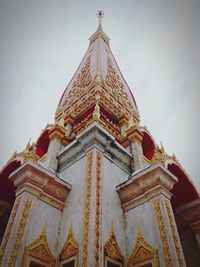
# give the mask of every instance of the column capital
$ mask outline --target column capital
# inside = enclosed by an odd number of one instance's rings
[[[10,175],[9,179],[13,181],[16,188],[16,196],[25,193],[23,192],[29,193],[41,200],[58,209],[63,210],[68,193],[71,189],[71,185],[62,180],[54,174],[40,166],[30,161],[28,161]]]
[[[56,124],[49,132],[49,136],[50,140],[54,140],[55,139],[59,141],[60,143],[62,140],[65,136],[66,130],[65,128],[61,126]]]
[[[123,183],[117,186],[117,190],[121,201],[122,207],[126,212],[131,209],[160,195],[161,195],[169,199],[171,198],[171,194],[169,191],[173,188],[173,184],[177,182],[177,178],[168,171],[168,170],[158,163],[157,163],[142,170],[134,175],[129,179]]]
[[[123,125],[127,124],[128,120],[125,116],[124,116],[120,118],[119,121],[119,126],[123,126]]]
[[[135,125],[133,126],[126,131],[126,133],[128,140],[132,142],[132,141],[137,140],[140,142],[142,142],[143,136],[143,135],[138,125]]]
[[[73,125],[73,124],[75,120],[73,116],[69,114],[64,118],[65,124],[65,125],[69,124]]]

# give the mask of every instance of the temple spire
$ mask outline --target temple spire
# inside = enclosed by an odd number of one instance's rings
[[[99,20],[99,23],[97,31],[103,31],[102,25],[101,22],[104,15],[103,11],[101,10],[100,9],[97,13],[97,16]]]
[[[97,29],[89,39],[90,40],[89,47],[79,67],[63,94],[60,101],[55,115],[55,119],[57,124],[61,121],[69,129],[69,137],[73,136],[74,138],[84,129],[94,122],[94,121],[102,125],[120,142],[124,142],[127,129],[139,124],[139,112],[134,98],[129,87],[124,79],[113,55],[109,43],[109,38],[102,29],[102,24],[103,12],[98,10],[97,15],[99,21]],[[127,143],[130,142],[127,138]]]

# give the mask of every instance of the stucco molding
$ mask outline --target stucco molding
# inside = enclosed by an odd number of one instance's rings
[[[59,178],[54,174],[38,165],[30,161],[29,161],[12,173],[10,174],[9,179],[13,181],[16,188],[16,197],[24,192],[28,192],[30,193],[39,199],[60,210],[63,210],[68,193],[71,189],[71,185],[67,183]]]
[[[128,173],[130,173],[132,169],[132,162],[133,158],[131,154],[121,145],[116,141],[114,137],[110,134],[102,127],[96,122],[90,126],[78,135],[77,135],[75,140],[68,145],[62,150],[58,153],[59,167],[59,171],[60,171],[68,166],[78,159],[76,158],[81,156],[79,155],[86,155],[87,151],[96,146],[98,146],[100,151],[102,151],[104,155],[119,166]]]
[[[173,184],[177,182],[177,178],[173,175],[159,163],[158,163],[144,169],[139,172],[135,174],[129,179],[116,187],[121,201],[122,208],[127,211],[135,207],[144,203],[157,196],[161,194],[169,199],[171,198],[171,194],[169,191],[173,188]]]

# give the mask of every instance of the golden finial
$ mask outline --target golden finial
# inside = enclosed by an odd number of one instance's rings
[[[29,140],[27,144],[25,149],[28,150],[30,149],[31,145],[30,146],[31,138],[29,138]]]
[[[163,146],[162,142],[160,142],[160,148],[162,153],[166,152],[165,151],[164,147]]]

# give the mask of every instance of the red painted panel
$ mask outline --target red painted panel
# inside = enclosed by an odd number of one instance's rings
[[[143,153],[146,158],[150,160],[151,160],[154,154],[155,146],[153,141],[149,135],[145,132],[143,132],[143,138],[142,143]]]
[[[42,157],[47,152],[50,140],[49,139],[49,130],[45,130],[38,139],[36,145],[36,150],[35,152],[37,156]]]
[[[13,184],[13,182],[8,179],[9,175],[21,165],[21,162],[17,161],[13,161],[6,167],[0,175],[0,199],[5,201],[11,204],[13,204],[15,199],[15,188]]]
[[[198,192],[197,192],[195,188],[186,175],[181,169],[179,166],[173,163],[174,164],[169,164],[168,167],[169,171],[173,174],[178,178],[178,182],[176,183],[171,191],[171,192],[173,195],[171,199],[172,206],[174,209],[189,202],[193,201],[199,198]]]

